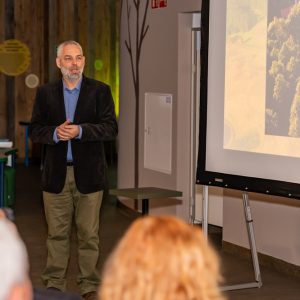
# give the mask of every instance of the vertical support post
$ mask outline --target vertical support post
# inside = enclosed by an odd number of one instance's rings
[[[149,213],[149,199],[142,199],[142,215],[148,215]]]
[[[202,229],[205,235],[208,236],[208,186],[204,185],[203,188],[203,214]]]
[[[7,158],[5,157],[0,157],[0,208],[4,206],[4,167],[7,160]]]
[[[192,194],[190,198],[189,213],[190,214],[189,217],[189,223],[191,224],[195,224],[195,218],[196,220],[195,215],[195,194],[196,193]]]
[[[7,136],[11,141],[15,142],[15,78],[12,76],[6,76],[5,78],[7,106]],[[5,0],[4,4],[5,8],[5,29],[4,36],[5,40],[14,39],[14,28],[15,24],[14,13],[14,1],[9,0]]]
[[[4,163],[2,162],[0,162],[0,208],[3,207],[4,199]]]
[[[28,133],[29,129],[27,124],[25,127],[25,166],[28,167],[29,165],[29,131]]]

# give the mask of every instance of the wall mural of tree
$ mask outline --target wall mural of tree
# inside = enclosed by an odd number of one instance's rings
[[[127,38],[125,41],[125,45],[129,55],[134,88],[135,98],[135,128],[134,132],[135,136],[134,149],[135,158],[134,163],[134,186],[137,187],[139,186],[139,113],[140,101],[139,97],[140,87],[140,78],[139,67],[142,50],[142,45],[149,28],[146,21],[148,12],[149,4],[149,0],[144,1],[138,0],[126,0],[126,4],[127,28]],[[133,33],[131,30],[131,26],[130,26],[132,19],[135,24],[135,28]],[[132,15],[132,7],[133,7],[136,13]],[[123,0],[122,2],[122,8],[123,6]],[[133,34],[135,36],[133,39]]]

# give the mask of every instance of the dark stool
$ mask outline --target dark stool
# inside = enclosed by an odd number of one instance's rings
[[[182,192],[174,190],[171,190],[154,187],[141,187],[139,188],[133,188],[115,189],[111,189],[109,190],[109,194],[117,196],[121,196],[129,198],[138,200],[142,200],[142,215],[147,215],[149,212],[149,201],[150,199],[161,198],[178,197],[182,196]]]

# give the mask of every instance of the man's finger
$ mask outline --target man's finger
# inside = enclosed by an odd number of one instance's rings
[[[71,122],[70,119],[67,119],[66,121],[59,126],[60,128],[62,126],[63,127],[68,125],[72,123]]]

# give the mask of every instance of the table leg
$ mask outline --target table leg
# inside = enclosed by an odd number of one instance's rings
[[[149,199],[142,199],[142,215],[148,215],[149,211]]]
[[[25,126],[25,166],[28,167],[29,165],[29,130],[28,126]]]
[[[4,205],[4,163],[2,162],[0,162],[0,207],[3,207]]]

